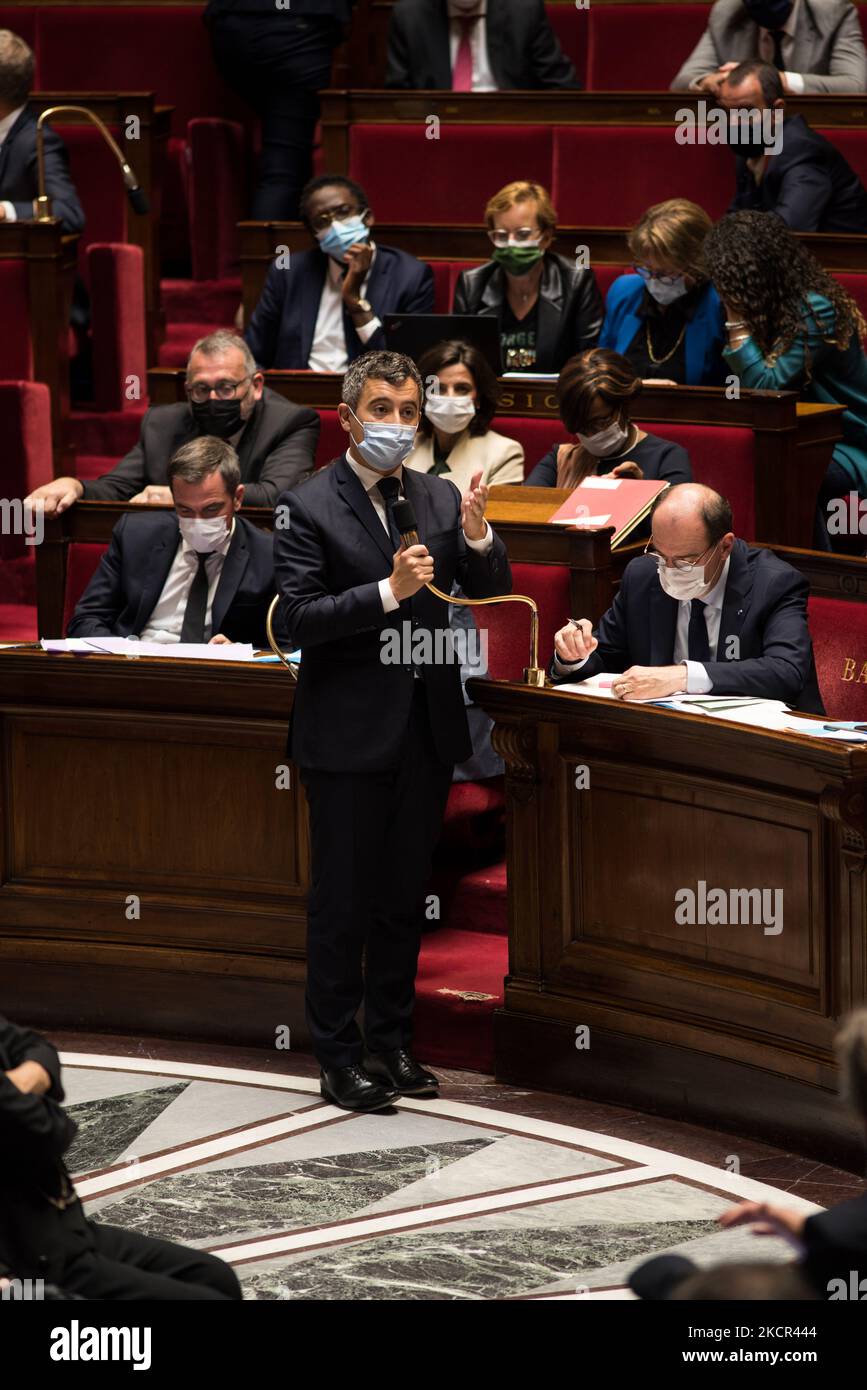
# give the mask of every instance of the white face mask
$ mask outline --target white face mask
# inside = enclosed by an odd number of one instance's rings
[[[618,454],[625,447],[629,434],[629,429],[625,429],[616,422],[604,430],[591,435],[586,435],[576,431],[576,436],[582,447],[596,457],[602,458]]]
[[[466,428],[474,417],[476,412],[475,402],[468,396],[446,395],[439,393],[432,393],[427,396],[425,406],[425,414],[430,422],[447,433],[457,433]]]
[[[666,306],[686,294],[688,289],[686,285],[684,275],[679,275],[673,284],[666,284],[652,278],[646,282],[648,291],[658,304]]]
[[[692,565],[687,569],[680,569],[666,566],[661,560],[657,560],[659,582],[665,593],[679,601],[688,601],[694,599],[700,599],[710,592],[716,580],[706,584],[704,574],[710,557],[701,563]]]
[[[224,515],[213,518],[194,518],[178,517],[179,527],[184,540],[198,552],[211,552],[217,550],[225,541],[227,533],[227,525]]]

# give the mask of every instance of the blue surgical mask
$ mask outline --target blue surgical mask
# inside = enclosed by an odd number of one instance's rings
[[[688,292],[683,275],[678,275],[673,284],[667,284],[653,278],[646,281],[646,288],[657,303],[664,306],[670,304]]]
[[[360,215],[346,221],[333,221],[325,232],[317,236],[320,248],[328,255],[340,262],[344,262],[346,250],[353,244],[369,241],[370,231]]]
[[[366,464],[375,470],[384,474],[390,473],[405,460],[414,447],[417,427],[413,425],[406,426],[383,422],[361,422],[350,407],[350,412],[364,430],[364,438],[362,442],[353,441],[357,451]]]

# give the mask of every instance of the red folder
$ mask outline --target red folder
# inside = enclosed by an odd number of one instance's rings
[[[553,523],[591,529],[613,526],[612,548],[620,544],[647,515],[656,499],[670,484],[662,480],[642,480],[627,478],[609,478],[594,476],[583,480],[566,501],[548,520]]]

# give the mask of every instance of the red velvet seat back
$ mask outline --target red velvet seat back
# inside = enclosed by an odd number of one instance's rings
[[[2,445],[0,456],[0,496],[11,501],[23,499],[31,490],[48,482],[53,476],[51,439],[50,392],[46,384],[29,381],[0,381],[0,438]],[[0,528],[0,560],[5,562],[35,557],[35,549],[22,528],[17,534],[13,528],[7,534]],[[23,514],[21,521],[30,529]]]
[[[340,425],[336,409],[318,409],[317,413],[321,423],[321,429],[315,457],[315,467],[320,468],[333,461],[345,452],[348,442],[348,436]]]
[[[102,544],[78,542],[71,542],[68,547],[67,556],[67,568],[63,616],[63,634],[41,633],[45,637],[65,636],[76,606],[108,547]]]
[[[8,5],[0,5],[0,28],[8,29],[20,36],[34,51],[38,59],[37,14],[35,9]]]
[[[32,342],[31,338],[27,263],[23,260],[0,260],[0,304],[2,308],[3,329],[0,333],[0,379],[15,380],[29,380],[33,374]]]
[[[501,412],[492,423],[492,428],[503,436],[518,441],[524,449],[524,474],[526,478],[542,457],[548,452],[552,445],[564,442],[567,437],[559,419],[534,418],[508,415],[502,412],[505,407],[501,406]]]
[[[593,264],[592,268],[601,294],[604,301],[612,284],[620,276],[631,272],[631,265]]]
[[[808,601],[808,620],[813,643],[818,679],[826,711],[830,718],[867,720],[867,603],[812,596]]]
[[[853,298],[861,311],[862,315],[867,319],[867,274],[839,272],[833,276]]]
[[[586,87],[587,52],[588,40],[588,9],[577,9],[573,4],[546,4],[547,17],[564,53],[572,62],[582,87]]]
[[[755,468],[754,435],[749,428],[687,425],[637,422],[647,431],[681,445],[689,452],[694,480],[715,489],[730,501],[733,510],[735,531],[745,540],[755,540],[754,472]]]
[[[552,168],[552,130],[543,126],[452,126],[442,123],[439,140],[427,139],[424,123],[400,125],[368,125],[361,123],[350,128],[349,175],[363,186],[379,221],[441,224],[481,222],[486,201],[504,185],[517,179],[535,180],[550,189]],[[480,232],[480,255],[487,255],[487,243]]]
[[[667,89],[705,29],[710,6],[693,4],[598,5],[591,3],[587,11],[582,12],[587,29],[587,53],[586,86],[591,91],[617,90],[642,91]]]
[[[823,129],[819,132],[835,146],[848,162],[863,184],[867,187],[867,130],[861,129],[838,128],[836,129]]]
[[[51,126],[65,142],[69,157],[70,170],[85,216],[85,227],[78,244],[79,272],[88,285],[89,279],[87,249],[93,243],[119,243],[127,241],[126,213],[128,201],[117,161],[97,130],[89,126],[64,124],[59,121]],[[110,131],[117,140],[117,128]]]
[[[510,602],[474,608],[474,616],[480,631],[487,632],[487,652],[489,673],[492,679],[521,680],[522,670],[530,664],[530,610],[527,605]],[[539,663],[544,669],[552,657],[554,633],[568,620],[570,613],[570,573],[567,566],[551,566],[515,563],[512,567],[513,592],[534,598],[539,606]]]
[[[673,197],[686,197],[702,206],[713,219],[723,215],[734,193],[734,161],[728,148],[717,146],[681,145],[675,142],[675,126],[657,127],[624,126],[555,127],[553,131],[553,163],[552,196],[561,224],[612,226],[632,224],[648,206]]]

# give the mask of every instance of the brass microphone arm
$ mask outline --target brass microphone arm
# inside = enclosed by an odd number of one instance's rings
[[[506,602],[517,602],[529,605],[531,612],[530,655],[531,665],[523,670],[523,679],[526,685],[545,686],[545,671],[538,666],[538,625],[539,621],[538,606],[535,600],[529,596],[513,594],[494,596],[490,598],[474,599],[449,595],[435,587],[431,582],[424,586],[436,596],[447,603],[462,606],[478,606]]]
[[[293,680],[297,681],[297,673],[293,665],[287,658],[276,641],[273,630],[273,616],[279,601],[279,595],[275,595],[269,606],[266,618],[266,633],[269,644],[273,652],[290,672]]]
[[[47,221],[52,219],[52,199],[47,195],[45,182],[44,123],[52,116],[58,114],[76,114],[84,117],[97,128],[117,159],[127,191],[138,189],[138,182],[122,151],[101,119],[86,107],[68,104],[62,104],[44,109],[38,116],[36,134],[38,188],[36,203],[38,221]]]

